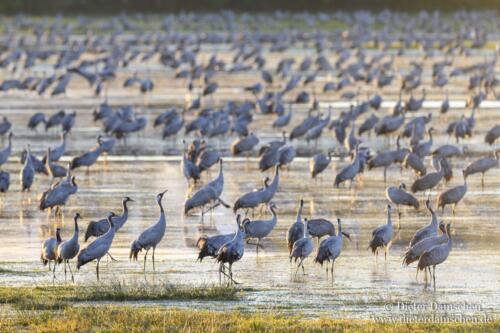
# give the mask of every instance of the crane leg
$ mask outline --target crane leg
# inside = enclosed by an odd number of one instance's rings
[[[71,276],[72,281],[74,284],[74,277],[70,264],[68,259],[67,261],[68,266]]]
[[[221,285],[222,281],[222,264],[223,266],[222,262],[219,266],[219,285]]]
[[[386,263],[387,261],[387,246],[384,246],[384,259]]]
[[[97,280],[99,283],[99,265],[100,259],[97,259],[96,272]]]
[[[303,260],[303,259],[302,257],[297,267],[296,274],[295,272],[295,277],[297,277],[297,275]]]
[[[332,280],[332,284],[334,280],[334,273],[333,275],[334,265],[334,261],[332,261],[331,268],[330,268]]]
[[[384,167],[384,173],[383,171],[384,179],[384,185],[386,182],[386,177],[387,171],[387,167]]]
[[[115,259],[108,251],[107,256],[113,261],[117,261],[119,260]]]
[[[56,261],[54,261],[53,270],[52,268],[53,277],[53,281],[55,279],[55,275],[56,265]],[[49,263],[50,265],[50,260]]]
[[[144,268],[143,270],[145,274],[146,268],[147,255],[149,250],[150,249],[146,250],[146,252],[144,256]]]
[[[455,215],[456,205],[458,204],[453,204],[452,213],[454,217]]]
[[[64,268],[65,278],[65,282],[67,279],[67,273],[66,260],[63,260],[64,264]]]
[[[436,267],[434,264],[433,268],[433,272],[432,276],[433,276],[434,287],[434,291],[436,291],[436,286],[435,271],[435,267]]]
[[[484,173],[482,173],[481,180],[481,184],[483,191],[484,189]]]
[[[155,253],[155,247],[153,247],[152,259],[153,265],[153,272],[155,272],[155,255],[154,257]]]

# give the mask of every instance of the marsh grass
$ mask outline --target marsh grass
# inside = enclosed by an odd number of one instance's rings
[[[12,306],[16,309],[37,310],[45,310],[64,309],[76,302],[90,302],[109,301],[118,302],[125,301],[166,300],[208,300],[212,301],[225,300],[236,300],[239,290],[233,287],[227,286],[218,286],[212,285],[196,287],[174,285],[166,283],[157,283],[153,284],[141,283],[126,283],[117,281],[113,283],[103,284],[56,286],[14,287],[0,287],[0,304],[8,304]]]
[[[98,307],[81,306],[66,309],[58,312],[50,311],[43,311],[35,314],[29,311],[20,311],[3,322],[3,331],[58,332],[227,332],[358,332],[465,332],[473,331],[496,332],[500,326],[499,321],[483,324],[431,324],[427,323],[393,324],[376,323],[371,321],[359,320],[341,320],[325,318],[317,319],[306,319],[299,317],[289,317],[261,312],[251,314],[234,311],[224,312],[171,309],[156,307],[138,307],[120,306]]]

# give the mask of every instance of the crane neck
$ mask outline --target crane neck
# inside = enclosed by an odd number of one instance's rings
[[[298,209],[296,217],[296,222],[300,222],[302,221],[301,214],[302,216],[303,203],[301,202]]]
[[[60,243],[62,240],[60,235],[60,231],[58,230],[56,230],[56,237],[57,243]]]
[[[388,225],[392,225],[391,214],[390,208],[389,210],[388,208],[387,217],[387,223]]]

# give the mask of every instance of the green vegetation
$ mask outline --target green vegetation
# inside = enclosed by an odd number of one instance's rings
[[[386,324],[360,320],[314,319],[304,319],[300,317],[287,317],[279,315],[261,313],[247,314],[234,311],[224,312],[169,309],[158,307],[100,306],[96,307],[83,306],[66,309],[60,312],[43,311],[35,314],[23,310],[3,322],[2,331],[57,332],[189,332],[324,332],[401,332],[464,332],[471,331],[496,332],[500,327],[499,321],[479,325],[465,324],[446,324],[442,325],[423,323],[401,324]]]
[[[115,302],[128,301],[161,300],[236,300],[238,289],[227,286],[212,286],[192,287],[171,285],[166,283],[154,284],[128,284],[117,282],[110,284],[55,286],[17,287],[0,287],[0,304],[8,304],[12,306],[16,309],[25,310],[43,310],[66,309],[74,302],[103,301],[111,301]]]

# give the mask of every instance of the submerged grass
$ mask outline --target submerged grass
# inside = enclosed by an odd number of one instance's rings
[[[45,310],[64,309],[71,305],[72,302],[105,301],[111,301],[115,302],[126,301],[157,300],[236,300],[238,289],[228,286],[203,286],[199,287],[179,286],[166,283],[148,284],[115,282],[117,283],[84,285],[56,286],[16,287],[0,287],[0,304],[7,304],[12,305],[15,309],[36,310]]]
[[[479,331],[486,332],[497,332],[500,326],[499,321],[482,324],[467,324],[459,323],[443,324],[421,323],[389,324],[363,320],[341,320],[325,318],[317,319],[304,319],[300,317],[287,317],[279,315],[260,313],[247,314],[235,311],[223,312],[170,309],[156,307],[152,308],[123,306],[95,307],[82,306],[67,309],[59,312],[44,311],[35,314],[27,311],[21,311],[11,317],[4,320],[1,327],[4,331],[56,332],[205,332],[339,332],[459,332]]]

